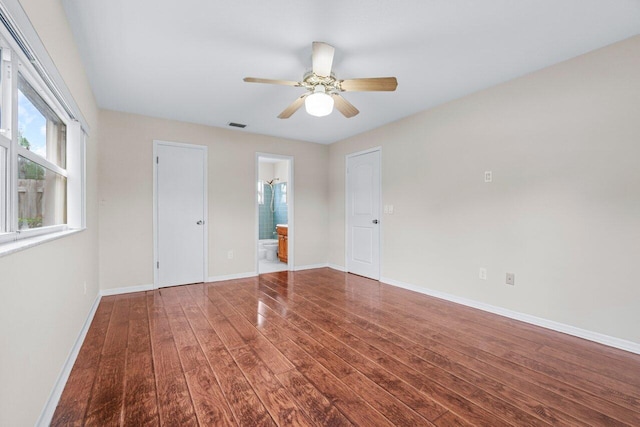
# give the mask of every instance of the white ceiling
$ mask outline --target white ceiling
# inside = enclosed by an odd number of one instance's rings
[[[194,0],[62,0],[87,70],[99,106],[108,109],[222,127],[233,121],[249,125],[241,131],[322,143],[334,142],[497,84],[640,33],[640,0],[358,0],[344,1],[248,0],[234,1]],[[305,89],[243,82],[245,76],[299,81],[310,67],[311,41],[323,41],[335,46],[334,72],[339,79],[362,77],[397,76],[399,84],[396,92],[343,93],[361,112],[349,120],[336,111],[324,118],[310,117],[303,108],[286,121],[275,117]]]

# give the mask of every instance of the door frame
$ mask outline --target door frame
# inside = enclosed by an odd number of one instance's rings
[[[262,152],[256,152],[255,157],[255,177],[253,181],[255,224],[254,239],[255,271],[258,276],[260,274],[259,267],[258,243],[259,237],[259,207],[256,195],[256,184],[259,179],[259,161],[261,157],[284,160],[289,160],[289,181],[287,184],[288,240],[288,254],[287,271],[294,271],[295,243],[294,208],[295,193],[294,178],[294,157],[292,156],[274,154]]]
[[[349,274],[349,217],[348,213],[349,203],[349,185],[348,162],[349,158],[355,157],[374,152],[379,152],[379,192],[378,196],[379,200],[379,210],[378,214],[379,222],[378,233],[379,231],[378,247],[379,259],[377,275],[378,276],[376,280],[380,280],[383,256],[382,247],[382,241],[384,222],[382,216],[383,209],[382,202],[382,146],[378,146],[356,152],[350,153],[345,155],[345,163],[344,167],[345,179],[345,208],[344,212],[345,232],[345,256],[345,271]]]
[[[162,145],[167,146],[194,149],[203,151],[205,160],[204,165],[203,201],[204,203],[204,220],[203,229],[204,237],[203,260],[203,282],[208,281],[208,223],[209,225],[208,211],[208,147],[203,145],[190,144],[160,140],[153,140],[153,154],[152,158],[153,168],[153,266],[152,264],[154,278],[153,289],[159,289],[158,267],[157,269],[159,247],[158,249],[158,192],[157,183],[158,175],[157,164],[158,146]]]

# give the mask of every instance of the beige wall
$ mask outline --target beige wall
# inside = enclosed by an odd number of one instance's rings
[[[382,276],[640,343],[640,288],[636,271],[640,247],[640,79],[640,37],[634,38],[332,145],[330,149],[330,263],[344,266],[344,154],[382,145],[383,204],[394,204],[394,215],[383,215]],[[517,275],[514,288],[504,284],[506,271]],[[493,184],[483,183],[483,171],[493,170]],[[477,279],[480,266],[488,268],[488,281]]]
[[[115,112],[98,111],[59,1],[22,0],[23,6],[92,128],[87,148],[87,231],[0,258],[0,425],[34,425],[100,288],[104,289],[152,284],[152,140],[157,139],[207,145],[209,149],[209,275],[214,276],[250,272],[255,270],[255,151],[295,157],[295,264],[299,266],[328,262],[344,266],[344,154],[370,147],[383,146],[383,203],[394,204],[395,214],[383,216],[383,276],[640,343],[638,302],[640,295],[634,266],[640,249],[640,167],[640,121],[639,36],[632,39],[332,145],[324,146]],[[503,285],[505,272],[516,273],[516,287]],[[493,170],[495,182],[486,185],[482,179],[484,170]],[[478,267],[488,268],[489,281],[478,281]],[[232,248],[236,255],[232,261],[226,255]]]
[[[255,272],[256,267],[255,158],[257,152],[293,156],[295,182],[295,266],[325,263],[327,257],[328,201],[327,169],[329,148],[323,145],[286,140],[242,132],[109,111],[101,111],[100,200],[100,281],[102,289],[153,284],[152,151],[154,139],[205,145],[209,147],[208,181],[209,213],[209,277]],[[234,260],[227,259],[228,250],[234,250]]]
[[[97,154],[98,111],[60,2],[45,2],[34,0],[22,0],[21,3],[91,128],[91,132],[87,144],[87,230],[79,233],[0,258],[0,361],[0,426],[21,426],[34,425],[40,414],[68,355],[82,327],[92,304],[98,293],[97,196]],[[83,289],[86,281],[87,293]]]

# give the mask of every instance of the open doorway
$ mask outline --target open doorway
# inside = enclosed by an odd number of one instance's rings
[[[256,202],[257,228],[256,232],[257,266],[257,273],[261,274],[280,271],[293,270],[293,158],[289,156],[284,156],[262,153],[257,153],[256,160]]]

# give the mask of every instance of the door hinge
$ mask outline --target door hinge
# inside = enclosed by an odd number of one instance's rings
[[[156,159],[156,164],[159,164],[159,156],[157,156]]]
[[[157,263],[157,267],[159,270],[159,260]]]

